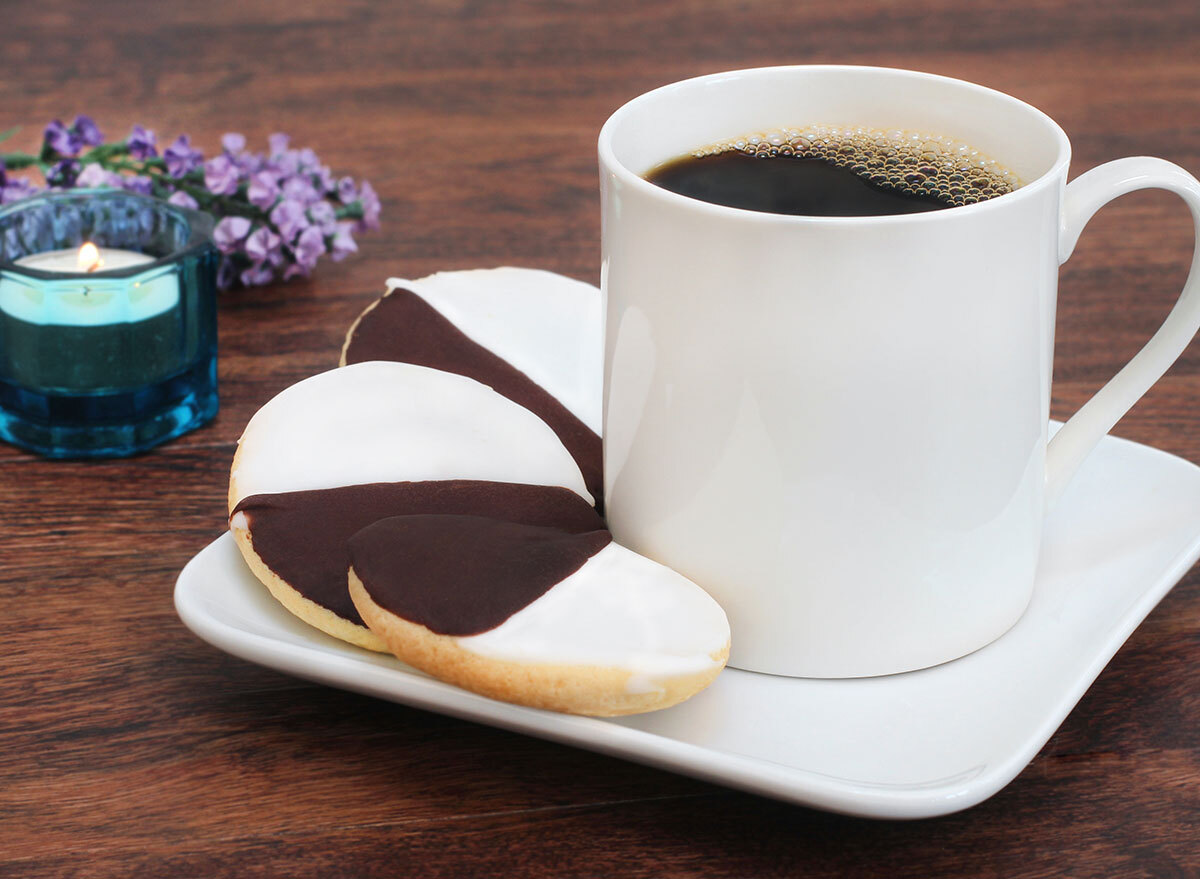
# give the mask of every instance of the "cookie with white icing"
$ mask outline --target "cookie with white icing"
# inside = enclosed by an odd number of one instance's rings
[[[699,692],[716,677],[728,657],[729,629],[724,612],[709,595],[681,575],[615,544],[606,530],[570,533],[558,529],[469,515],[411,515],[383,519],[359,531],[350,541],[349,592],[364,621],[401,660],[443,680],[496,699],[556,711],[599,716],[621,715],[669,707]]]
[[[253,417],[239,444],[230,481],[230,526],[250,568],[285,607],[320,630],[368,649],[385,650],[443,680],[509,702],[580,714],[615,715],[666,707],[697,693],[719,673],[728,654],[729,632],[723,611],[704,591],[680,575],[614,544],[595,507],[600,490],[600,299],[596,288],[546,272],[508,268],[442,273],[415,281],[390,280],[388,293],[364,312],[347,335],[340,369],[308,379],[281,393]]]
[[[426,366],[474,378],[538,415],[554,430],[579,465],[589,491],[599,500],[602,493],[601,412],[602,325],[600,291],[593,286],[540,269],[504,268],[441,272],[418,280],[388,279],[387,292],[360,315],[347,333],[340,361],[344,364],[373,360],[393,360]]]
[[[346,539],[361,527],[385,516],[413,513],[474,513],[571,531],[603,528],[578,466],[543,419],[471,378],[407,363],[366,362],[318,374],[284,390],[254,414],[240,439],[229,482],[230,527],[249,567],[287,609],[324,632],[369,649],[385,651],[384,643],[365,627],[348,597]]]

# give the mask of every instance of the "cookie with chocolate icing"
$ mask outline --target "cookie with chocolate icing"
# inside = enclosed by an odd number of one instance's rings
[[[388,292],[357,319],[343,346],[342,368],[307,379],[279,394],[251,418],[235,456],[229,495],[231,530],[250,568],[286,608],[325,633],[369,649],[386,651],[450,683],[505,701],[574,713],[611,716],[666,707],[697,693],[718,674],[728,656],[729,630],[723,611],[702,589],[676,573],[615,544],[596,509],[602,487],[600,436],[601,303],[596,288],[543,271],[506,268],[437,274],[417,281],[389,280]]]
[[[364,621],[401,660],[440,679],[499,700],[557,711],[598,716],[622,715],[668,707],[694,695],[710,683],[724,666],[729,650],[729,627],[723,610],[705,591],[675,572],[615,544],[607,529],[576,532],[473,515],[409,515],[380,519],[350,538],[349,592]]]
[[[600,290],[593,286],[543,270],[507,267],[500,268],[441,272],[416,280],[388,279],[386,294],[363,311],[348,331],[342,353],[342,365],[376,359],[408,362],[474,378],[538,415],[554,430],[583,472],[588,490],[598,501],[602,494],[602,471],[600,390],[603,350]]]
[[[263,406],[248,423],[235,455],[229,486],[230,526],[249,568],[287,609],[329,635],[372,650],[386,651],[383,641],[364,626],[347,593],[347,539],[359,529],[382,517],[416,513],[472,513],[574,533],[603,527],[578,465],[543,419],[471,378],[408,363],[366,362],[319,374],[289,387]]]

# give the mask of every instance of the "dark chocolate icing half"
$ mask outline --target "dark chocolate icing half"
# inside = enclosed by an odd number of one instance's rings
[[[442,635],[471,636],[493,629],[576,571],[613,539],[606,529],[573,534],[557,529],[468,515],[411,515],[382,519],[354,534],[349,545],[353,570],[374,602],[384,609]]]
[[[603,492],[601,439],[551,394],[505,360],[473,341],[417,294],[399,287],[377,302],[360,320],[351,335],[345,350],[346,364],[375,360],[407,362],[469,377],[489,386],[497,392],[538,415],[558,436],[579,466],[588,489],[599,505]]]
[[[241,500],[233,510],[247,516],[254,549],[266,566],[301,594],[347,620],[362,625],[362,621],[349,596],[346,580],[350,562],[347,543],[353,534],[382,518],[420,514],[467,514],[549,529],[561,534],[594,532],[606,528],[602,519],[584,499],[566,488],[468,480],[360,484],[328,489],[254,495]],[[473,550],[471,546],[450,545],[451,556]]]

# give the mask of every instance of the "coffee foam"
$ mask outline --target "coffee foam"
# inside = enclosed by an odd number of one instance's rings
[[[968,205],[1009,193],[1023,184],[1014,172],[969,145],[944,136],[899,129],[886,130],[852,126],[814,124],[798,128],[779,128],[725,140],[693,151],[692,155],[697,158],[735,151],[762,158],[791,157],[822,160],[850,170],[878,186],[906,193],[928,195],[952,206]]]

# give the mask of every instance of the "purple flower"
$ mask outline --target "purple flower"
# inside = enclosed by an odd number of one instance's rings
[[[125,190],[145,195],[153,195],[153,185],[152,181],[149,177],[140,175],[130,176],[115,175]]]
[[[342,222],[337,224],[337,229],[330,246],[331,257],[336,262],[340,262],[348,256],[358,251],[358,246],[351,234],[354,224],[350,222]]]
[[[66,158],[54,164],[45,174],[47,182],[52,186],[66,188],[73,186],[80,169],[80,163],[74,159]]]
[[[104,139],[102,134],[96,124],[90,117],[83,115],[77,115],[72,126],[72,130],[83,145],[90,146],[96,146],[102,143]]]
[[[120,176],[105,169],[98,163],[92,163],[85,165],[74,181],[77,187],[89,188],[94,187],[118,187],[122,183]]]
[[[0,188],[3,188],[6,184],[6,168],[5,161],[0,157]]]
[[[247,151],[231,157],[241,170],[244,177],[248,177],[262,170],[266,163],[266,161],[262,153],[255,153]]]
[[[282,187],[283,198],[294,200],[308,205],[321,200],[321,195],[317,192],[312,183],[306,176],[296,175],[285,180]]]
[[[359,231],[370,230],[379,228],[379,220],[381,209],[381,204],[376,193],[369,182],[363,180],[359,193],[359,200],[362,206],[363,216],[357,227]]]
[[[330,168],[326,165],[322,165],[319,170],[317,176],[317,182],[320,192],[324,195],[334,193],[337,187],[337,183]]]
[[[184,133],[159,153],[155,131],[135,124],[124,141],[105,148],[101,131],[89,116],[78,115],[69,127],[57,119],[46,126],[40,162],[51,166],[44,174],[51,189],[106,186],[162,196],[179,208],[210,211],[217,222],[212,239],[222,255],[217,272],[217,285],[223,289],[239,284],[251,286],[310,274],[324,253],[339,261],[358,251],[356,233],[379,226],[380,201],[371,184],[348,177],[338,179],[312,148],[291,148],[288,134],[272,133],[266,151],[248,150],[245,135],[230,131],[221,137],[221,149],[209,162]],[[38,193],[45,188],[8,174],[0,159],[0,204]],[[100,152],[84,152],[99,145]]]
[[[279,187],[276,178],[268,172],[260,171],[250,178],[247,194],[248,200],[255,206],[265,211],[270,209],[274,204],[279,194]]]
[[[336,211],[328,201],[319,200],[309,206],[308,211],[308,216],[311,222],[320,229],[323,235],[332,235],[336,227]]]
[[[74,156],[80,151],[82,144],[76,133],[69,129],[58,119],[54,119],[46,127],[44,131],[44,146],[60,156]]]
[[[5,204],[37,194],[41,189],[25,178],[11,178],[0,190],[0,204]]]
[[[232,195],[237,192],[239,180],[239,170],[235,164],[228,155],[221,154],[205,163],[204,170],[205,187],[216,195]]]
[[[171,204],[188,209],[196,210],[199,206],[195,199],[183,190],[177,190],[166,200]]]
[[[324,237],[318,227],[309,227],[301,233],[294,246],[294,251],[296,263],[303,268],[305,275],[314,268],[320,256],[326,252]]]
[[[246,286],[253,286],[266,284],[274,280],[274,270],[271,266],[263,265],[253,266],[242,271],[239,277],[242,284]]]
[[[245,249],[246,255],[255,263],[269,262],[273,265],[278,265],[282,260],[281,246],[283,241],[268,226],[259,226],[246,240]]]
[[[218,267],[217,276],[217,285],[219,289],[229,289],[237,279],[237,273],[232,260],[228,257],[224,257]]]
[[[156,141],[156,135],[154,131],[146,129],[139,125],[134,125],[130,134],[125,143],[131,156],[136,159],[142,160],[157,156]]]
[[[297,201],[284,199],[272,209],[269,216],[271,221],[286,242],[293,242],[298,234],[310,225],[306,215],[304,205]]]
[[[181,134],[163,153],[169,174],[173,177],[180,178],[199,166],[203,160],[202,154],[191,147],[189,135]]]
[[[281,153],[272,155],[265,166],[282,179],[293,176],[299,172],[298,152],[291,150],[286,150]]]
[[[213,233],[213,240],[215,244],[222,253],[230,254],[238,250],[242,242],[250,232],[251,221],[243,217],[230,216],[222,219],[216,226]]]

